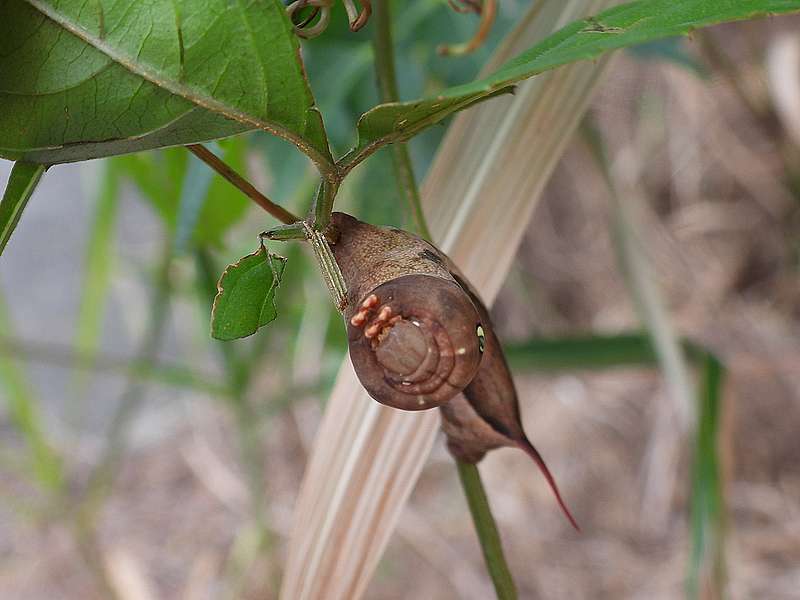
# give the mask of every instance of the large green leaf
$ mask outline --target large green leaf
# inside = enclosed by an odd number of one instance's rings
[[[406,140],[451,114],[498,93],[509,90],[513,84],[537,74],[575,61],[593,59],[608,51],[667,37],[687,34],[695,29],[723,22],[741,20],[761,15],[784,13],[800,10],[800,0],[640,0],[606,10],[595,17],[574,22],[546,38],[522,54],[506,63],[490,76],[467,84],[447,89],[436,96],[415,101],[382,104],[363,114],[358,123],[359,141],[357,146],[343,161],[349,169],[384,144]]]
[[[0,255],[14,230],[29,199],[36,187],[44,171],[43,166],[22,161],[15,163],[9,178],[6,189],[0,202]]]
[[[262,245],[258,251],[244,257],[227,268],[220,279],[218,286],[218,293],[213,304],[211,324],[211,332],[213,337],[220,340],[231,340],[248,336],[256,332],[258,328],[274,320],[277,315],[273,297],[282,277],[286,259],[271,253]]]
[[[280,0],[93,0],[4,0],[0,28],[0,155],[50,164],[210,140],[257,128],[289,139],[320,164],[331,163],[322,123],[300,63],[297,41]]]

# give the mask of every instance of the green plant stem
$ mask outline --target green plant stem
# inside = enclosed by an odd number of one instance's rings
[[[288,225],[277,226],[261,233],[260,238],[267,240],[279,241],[298,240],[305,240],[307,236],[305,227],[302,221]]]
[[[376,2],[373,10],[375,25],[375,33],[373,37],[373,47],[375,58],[375,67],[377,76],[380,98],[383,103],[399,101],[399,96],[395,72],[394,49],[391,28],[391,3],[387,0]],[[392,159],[398,184],[406,198],[414,220],[418,233],[427,240],[432,240],[422,208],[420,195],[407,145],[403,143],[398,143],[391,146]]]
[[[477,466],[456,460],[459,477],[466,497],[488,570],[493,582],[498,600],[513,600],[517,598],[517,591],[505,559],[499,534],[481,479]]]
[[[289,211],[272,201],[259,191],[248,181],[221,159],[200,143],[184,146],[196,156],[247,196],[272,216],[286,224],[290,224],[301,220]]]
[[[333,209],[334,201],[340,185],[340,180],[329,180],[323,179],[319,187],[315,198],[313,211],[314,219],[314,228],[323,232],[330,222],[330,217]]]
[[[517,598],[515,586],[503,553],[500,537],[488,501],[477,466],[456,460],[459,476],[475,527],[487,567],[495,588],[497,598],[501,600],[512,600]],[[391,26],[390,1],[378,0],[373,8],[375,31],[373,38],[376,74],[382,102],[396,102],[399,97],[395,73],[394,54]],[[396,177],[409,205],[419,234],[429,241],[433,241],[421,206],[420,196],[406,144],[392,144],[392,153]]]

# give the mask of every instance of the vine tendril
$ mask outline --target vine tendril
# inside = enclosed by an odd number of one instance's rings
[[[293,0],[286,8],[287,13],[293,25],[295,33],[300,37],[306,39],[314,38],[322,34],[330,23],[331,13],[335,0]],[[354,32],[359,30],[367,23],[372,12],[371,0],[358,0],[361,6],[360,10],[356,5],[355,0],[341,0],[347,13],[350,30]],[[304,9],[311,8],[308,14],[303,14]]]

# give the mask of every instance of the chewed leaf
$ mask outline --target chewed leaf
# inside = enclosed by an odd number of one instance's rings
[[[286,262],[285,258],[269,252],[262,245],[258,251],[246,256],[226,268],[218,284],[218,293],[213,304],[211,322],[212,337],[219,340],[231,340],[253,335],[260,327],[276,319],[277,313],[274,302],[275,291],[279,286]]]

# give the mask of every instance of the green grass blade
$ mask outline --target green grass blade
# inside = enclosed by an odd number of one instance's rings
[[[85,272],[78,314],[74,344],[75,352],[87,361],[76,374],[75,383],[79,390],[85,383],[86,377],[96,357],[102,330],[106,301],[109,292],[114,255],[114,246],[120,184],[119,173],[113,161],[104,161],[85,258]]]
[[[616,335],[593,335],[543,339],[535,339],[504,345],[506,355],[512,368],[545,371],[586,369],[590,370],[634,366],[654,366],[659,363],[650,336],[643,332],[635,332]],[[690,341],[684,340],[681,344],[684,352],[691,361],[697,361],[705,355],[703,350]]]
[[[0,386],[5,389],[6,405],[10,421],[24,439],[30,453],[30,463],[34,478],[42,485],[51,490],[57,490],[62,486],[64,479],[61,460],[46,438],[44,431],[43,421],[34,392],[24,372],[12,357],[0,355]],[[11,332],[12,328],[11,318],[4,298],[0,294],[0,331]]]
[[[687,585],[687,596],[692,599],[702,597],[721,598],[724,592],[725,569],[724,544],[726,526],[725,507],[721,459],[718,440],[720,432],[725,368],[715,357],[707,355],[702,365],[698,394],[699,414],[692,471],[692,486],[690,509],[691,542],[692,546]]]
[[[18,161],[13,166],[4,194],[0,203],[0,256],[17,225],[30,197],[38,184],[46,167],[40,164]]]

